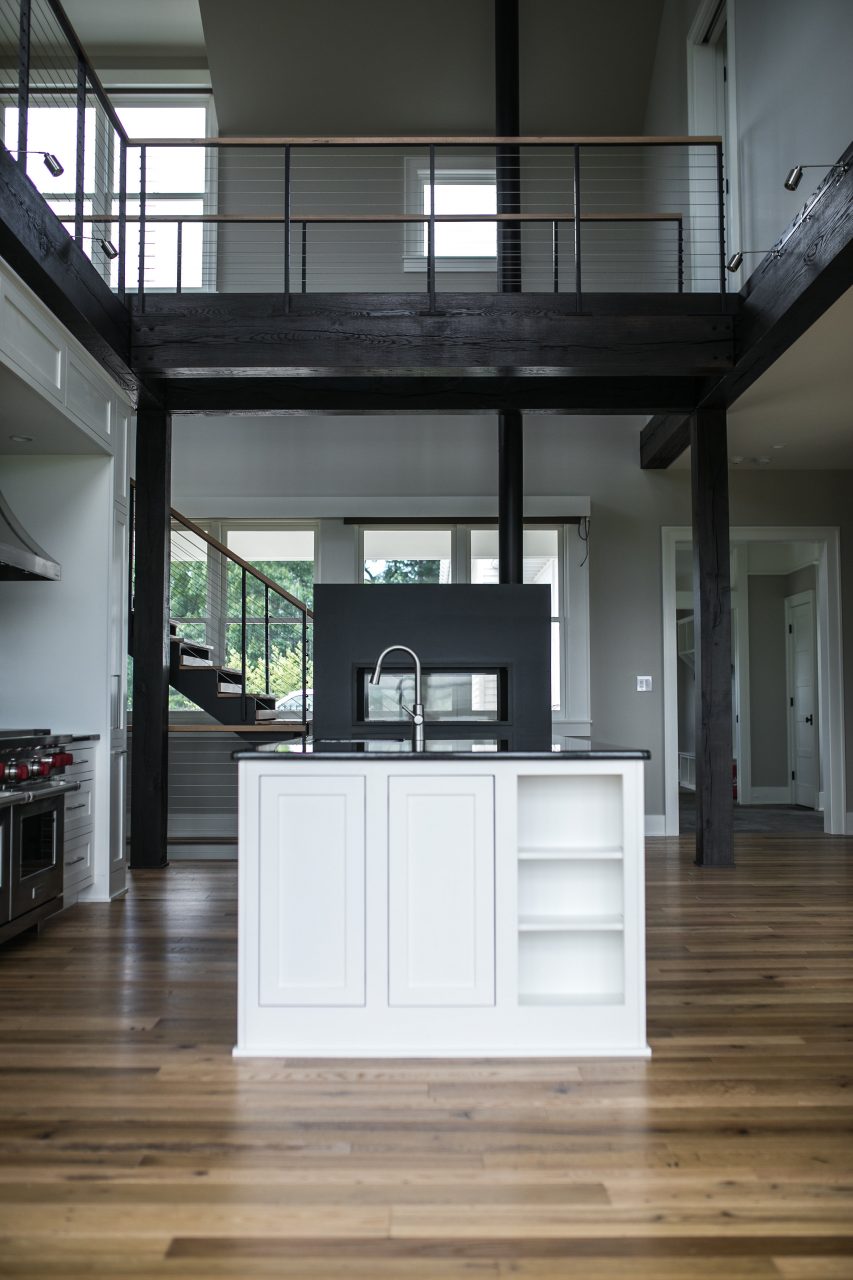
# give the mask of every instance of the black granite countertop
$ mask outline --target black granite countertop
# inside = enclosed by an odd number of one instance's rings
[[[566,760],[649,760],[652,753],[647,749],[629,748],[607,744],[590,742],[583,747],[573,746],[555,747],[549,751],[442,751],[436,750],[414,753],[409,750],[385,751],[334,751],[326,746],[315,752],[310,739],[308,751],[293,748],[299,745],[292,742],[278,742],[259,744],[252,748],[244,748],[231,753],[234,760],[252,760],[262,756],[273,756],[282,761],[356,761],[360,762],[404,760],[421,762],[454,760],[469,761],[476,759],[561,761]]]

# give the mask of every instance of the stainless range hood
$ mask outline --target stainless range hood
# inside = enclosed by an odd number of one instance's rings
[[[0,580],[58,580],[61,575],[60,566],[25,531],[0,493]]]

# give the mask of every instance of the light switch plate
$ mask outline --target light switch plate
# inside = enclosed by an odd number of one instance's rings
[[[636,679],[637,687],[637,692],[647,692],[652,691],[652,677],[638,675]]]

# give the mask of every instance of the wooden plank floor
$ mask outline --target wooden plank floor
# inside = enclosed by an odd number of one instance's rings
[[[0,952],[0,1275],[18,1280],[167,1277],[300,1280],[622,1280],[849,1280],[853,1275],[853,840],[753,837],[739,841],[737,870],[695,869],[689,841],[650,841],[648,891],[651,1062],[619,1061],[324,1063],[231,1060],[235,1013],[235,875],[233,866],[188,863],[137,875],[124,903],[73,907],[36,939],[18,939]]]

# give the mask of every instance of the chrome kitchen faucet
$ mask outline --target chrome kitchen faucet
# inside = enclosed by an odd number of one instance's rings
[[[424,709],[422,701],[421,684],[421,663],[417,654],[409,647],[397,644],[387,647],[380,655],[370,679],[370,684],[377,685],[380,681],[382,664],[387,655],[393,651],[398,650],[408,653],[414,660],[415,668],[415,698],[412,710],[401,703],[402,709],[412,718],[412,752],[425,752],[424,725]]]

